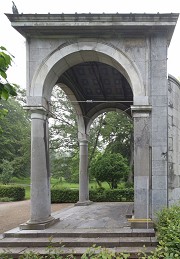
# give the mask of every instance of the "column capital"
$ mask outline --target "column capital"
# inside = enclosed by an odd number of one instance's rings
[[[28,111],[29,113],[30,111],[31,117],[34,117],[36,113],[37,114],[40,116],[45,116],[49,118],[51,117],[55,117],[54,116],[51,111],[50,111],[43,106],[29,106],[27,105],[23,107],[23,109]]]
[[[89,135],[83,132],[78,131],[78,139],[79,143],[82,142],[86,143],[87,142],[88,144],[89,140]]]
[[[152,106],[150,105],[135,105],[131,106],[131,112],[133,117],[149,117],[149,113],[150,114],[152,110]]]
[[[24,108],[23,109],[31,112],[32,113],[48,113],[49,111],[43,106],[38,105],[36,106],[32,106],[26,105],[22,107]]]
[[[87,139],[83,138],[79,138],[78,140],[80,145],[83,145],[88,144],[89,140],[88,142],[88,137]]]
[[[43,119],[45,120],[48,116],[49,118],[49,112],[45,107],[41,106],[24,106],[23,109],[28,111],[28,113],[29,111],[31,115],[31,119]]]

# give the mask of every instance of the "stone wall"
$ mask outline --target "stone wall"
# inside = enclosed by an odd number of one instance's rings
[[[162,35],[158,35],[158,37],[155,36],[151,38],[150,47],[151,45],[150,52],[150,104],[152,105],[151,120],[151,139],[150,144],[152,148],[152,165],[150,176],[152,175],[152,179],[150,179],[150,189],[152,189],[152,196],[149,198],[152,198],[152,217],[155,217],[157,211],[162,208],[167,206],[167,152],[168,146],[167,123],[167,61],[166,63],[167,55],[167,43],[165,37]]]
[[[108,57],[102,61],[98,55],[96,46],[101,44],[103,45],[103,49],[107,49],[107,56],[109,55],[113,58],[117,51],[118,51],[128,58],[132,64],[136,67],[139,74],[141,75],[143,86],[145,89],[145,93],[148,97],[149,88],[149,66],[148,62],[149,56],[149,40],[146,39],[146,37],[138,37],[136,38],[125,37],[121,39],[117,37],[110,39],[105,40],[100,38],[82,39],[68,39],[64,38],[59,39],[39,38],[33,38],[29,41],[27,41],[27,56],[26,60],[27,72],[27,87],[31,86],[33,77],[35,73],[39,73],[39,71],[43,64],[47,64],[47,59],[54,53],[60,50],[59,61],[65,53],[67,55],[64,60],[68,64],[68,68],[71,67],[75,58],[76,62],[74,63],[79,63],[87,61],[97,61],[111,65],[115,67],[115,64],[109,64]],[[108,53],[108,46],[112,47],[112,53]],[[88,54],[88,48],[92,52]],[[45,69],[49,70],[48,65]],[[74,53],[71,56],[71,50]],[[75,56],[76,49],[78,51]],[[65,50],[65,46],[68,48]],[[29,90],[27,88],[27,93]],[[129,73],[129,71],[126,72]]]
[[[170,75],[168,78],[168,199],[169,205],[171,205],[177,202],[180,198],[180,116],[180,82]]]

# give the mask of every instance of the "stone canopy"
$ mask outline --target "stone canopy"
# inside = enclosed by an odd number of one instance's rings
[[[31,37],[42,37],[46,36],[51,37],[66,37],[70,39],[77,37],[99,37],[108,38],[109,36],[116,37],[131,36],[129,37],[137,36],[141,36],[153,34],[160,34],[158,33],[166,34],[169,43],[170,43],[177,20],[179,13],[171,13],[163,14],[159,13],[155,14],[151,14],[146,13],[142,14],[133,13],[125,14],[118,13],[114,14],[91,14],[93,13],[86,14],[84,13],[80,14],[74,13],[76,14],[52,14],[5,14],[11,22],[13,27],[21,34],[26,38]]]
[[[114,14],[90,14],[92,13],[84,14],[52,14],[6,14],[15,29],[23,35],[27,40],[33,38],[59,38],[66,39],[67,42],[82,38],[91,39],[94,37],[99,38],[103,37],[104,39],[113,38],[117,39],[122,38],[126,39],[126,40],[134,38],[134,42],[127,43],[127,48],[133,48],[134,44],[142,44],[137,38],[144,38],[150,35],[164,35],[167,39],[167,43],[169,46],[177,20],[178,14],[174,13],[168,14],[138,14],[134,13],[126,14],[122,14],[118,13]],[[125,74],[124,76],[122,71],[118,71],[116,68],[104,63],[99,60],[99,57],[93,58],[91,53],[86,53],[91,56],[91,58],[70,68],[66,71],[58,78],[56,83],[64,83],[71,89],[80,105],[85,116],[91,109],[96,107],[101,102],[106,101],[108,107],[108,101],[114,102],[114,107],[118,107],[123,110],[128,110],[132,104],[133,100],[133,94],[130,83]],[[119,101],[118,105],[114,101]],[[92,102],[94,101],[99,101],[99,103]]]
[[[27,225],[32,228],[38,228],[38,224],[52,222],[50,207],[50,188],[49,181],[50,177],[48,139],[48,119],[50,112],[51,95],[53,87],[57,85],[62,88],[74,106],[77,117],[79,146],[80,150],[79,155],[80,159],[79,166],[79,200],[78,205],[89,205],[88,170],[88,134],[91,123],[101,112],[112,110],[123,111],[132,116],[134,123],[134,216],[139,219],[154,218],[159,209],[175,202],[180,198],[180,160],[179,156],[180,138],[179,122],[180,107],[178,99],[180,98],[180,83],[170,75],[167,79],[167,49],[170,43],[178,18],[179,14],[175,13],[139,14],[134,13],[126,14],[90,14],[61,14],[6,14],[12,25],[18,32],[26,38],[27,46],[27,109],[31,110],[32,126],[32,133],[31,138],[32,142],[31,169],[32,186],[31,207],[31,218]]]

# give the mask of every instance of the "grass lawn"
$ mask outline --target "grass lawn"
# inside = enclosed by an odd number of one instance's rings
[[[65,181],[60,181],[57,179],[52,178],[51,181],[51,187],[56,188],[56,187],[59,188],[63,188],[78,189],[79,187],[79,183],[69,183]],[[98,188],[98,184],[95,182],[91,182],[90,184],[89,182],[89,187],[90,189],[94,189]],[[103,181],[102,186],[103,188],[108,189],[109,189],[109,187],[108,183],[104,182]]]

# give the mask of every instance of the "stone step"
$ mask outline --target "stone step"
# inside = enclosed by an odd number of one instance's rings
[[[51,237],[55,238],[56,237],[82,237],[87,238],[108,237],[154,237],[155,233],[154,229],[132,229],[128,228],[116,229],[108,229],[104,230],[98,229],[75,229],[77,230],[71,229],[66,229],[48,230],[46,229],[45,231],[29,230],[28,231],[24,230],[19,231],[18,227],[16,232],[15,229],[8,231],[4,233],[4,237],[28,238]]]
[[[6,247],[0,247],[0,253],[5,253],[3,252],[7,251],[7,255],[11,255],[11,259],[13,257],[14,259],[19,258],[22,254],[31,252],[38,253],[45,256],[49,254],[47,248],[41,247],[17,247],[19,248],[8,247],[8,251]],[[126,253],[130,255],[131,256],[127,258],[132,258],[137,259],[135,258],[140,258],[140,254],[144,252],[148,255],[153,251],[154,251],[155,247],[115,247],[113,248],[108,248],[109,251],[111,251],[115,253]],[[59,250],[57,249],[59,248],[53,249],[51,249],[51,254],[55,254],[59,253],[65,257],[71,254],[73,254],[77,259],[81,257],[89,248],[90,247],[64,247]],[[95,253],[97,253],[100,251],[97,249],[95,249]],[[92,251],[94,251],[94,248],[90,248],[91,250]]]
[[[68,247],[90,247],[94,245],[98,246],[109,247],[142,247],[143,245],[152,247],[153,246],[157,246],[157,242],[155,237],[114,237],[86,238],[76,238],[68,237],[58,238],[56,237],[52,239],[52,240],[48,238],[44,238],[40,237],[42,238],[6,238],[0,240],[0,247],[49,247],[47,246],[59,247],[63,246]]]

